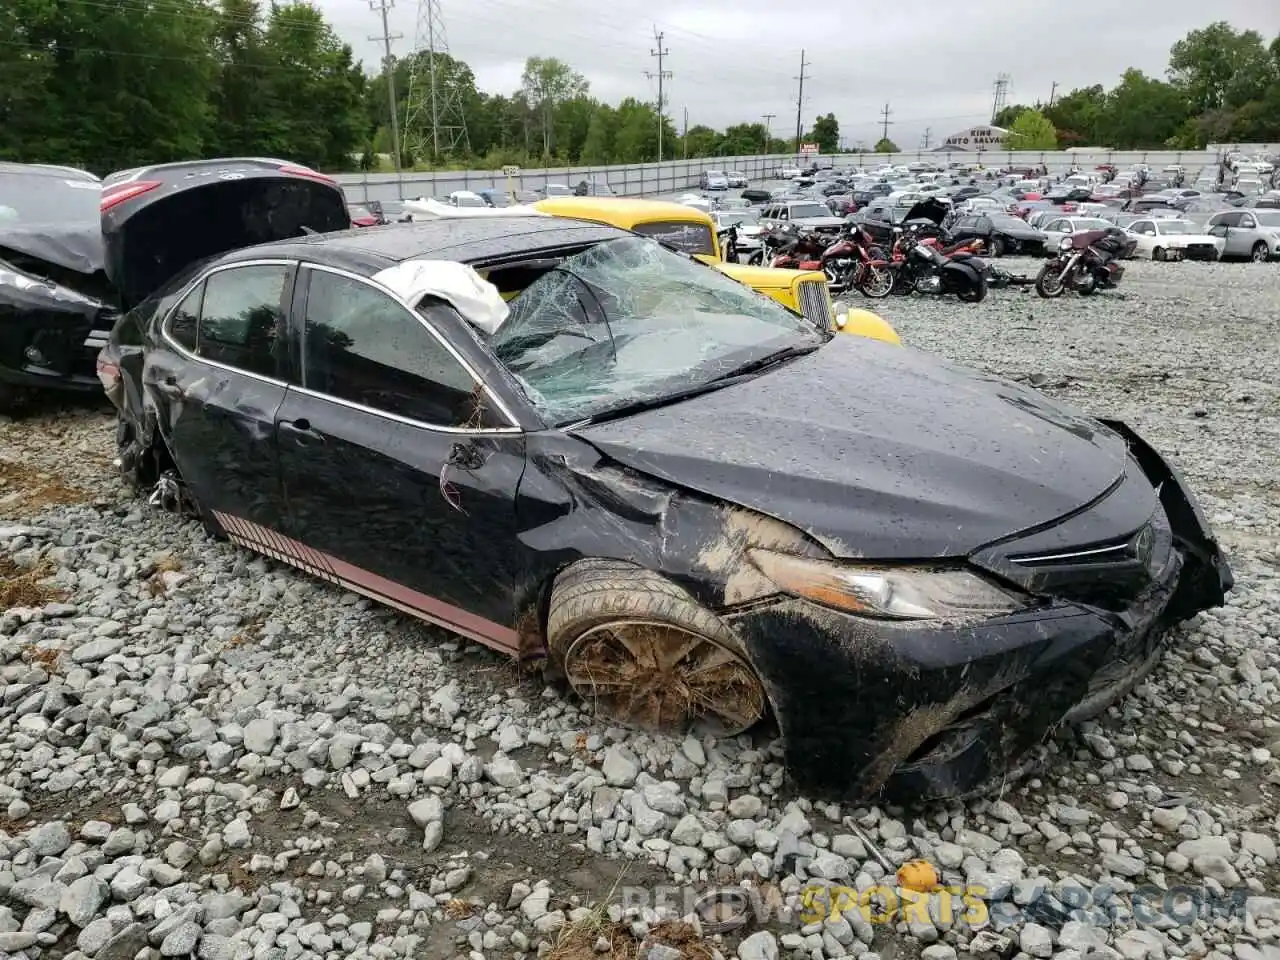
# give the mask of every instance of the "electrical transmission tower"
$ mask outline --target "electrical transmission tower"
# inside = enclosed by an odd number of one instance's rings
[[[1001,110],[1007,105],[1007,100],[1010,78],[1008,74],[1000,73],[995,81],[991,122],[994,123]]]
[[[462,149],[469,150],[469,141],[460,89],[445,74],[449,51],[439,0],[419,0],[413,59],[411,67],[406,108],[404,142],[406,154],[419,158],[428,155],[434,160]]]
[[[391,33],[388,22],[388,13],[394,4],[394,0],[369,0],[370,9],[381,15],[382,34],[368,37],[369,41],[380,42],[384,45],[384,57],[383,64],[387,83],[389,102],[389,114],[392,137],[391,154],[396,171],[400,172],[401,141],[399,135],[395,86],[395,60],[391,52],[391,44],[393,40],[402,39],[404,35],[397,33]]]
[[[922,136],[920,149],[923,151],[929,149],[931,141],[931,127],[927,127]]]
[[[673,74],[663,68],[664,59],[670,51],[663,47],[664,33],[658,31],[655,25],[654,30],[654,38],[657,48],[652,50],[650,55],[658,59],[658,69],[656,73],[645,71],[646,77],[652,80],[656,77],[658,84],[657,110],[658,118],[658,162],[662,162],[663,156],[663,138],[665,111],[665,97],[664,80],[672,78]]]

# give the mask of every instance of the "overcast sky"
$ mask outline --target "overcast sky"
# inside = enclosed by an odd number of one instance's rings
[[[719,128],[776,114],[770,128],[778,135],[794,136],[801,50],[808,62],[802,117],[807,130],[817,115],[834,111],[848,147],[880,137],[879,115],[887,100],[891,109],[889,134],[904,148],[916,147],[928,127],[933,141],[989,118],[997,74],[1009,74],[1008,103],[1047,100],[1056,80],[1059,94],[1094,82],[1112,86],[1129,65],[1163,78],[1170,45],[1189,31],[1218,19],[1274,37],[1280,30],[1280,0],[1152,0],[1078,5],[1038,0],[988,0],[852,3],[817,4],[754,0],[440,0],[450,51],[471,66],[483,91],[509,93],[516,89],[527,56],[555,56],[588,78],[593,96],[614,103],[627,96],[656,100],[658,85],[644,74],[657,71],[653,27],[665,33],[668,112],[678,129],[685,119]],[[333,25],[372,70],[380,57],[381,18],[365,0],[315,0]],[[389,17],[397,56],[415,48],[417,0],[396,0]]]

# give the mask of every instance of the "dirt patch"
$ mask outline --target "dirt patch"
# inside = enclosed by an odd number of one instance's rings
[[[82,490],[69,485],[56,475],[22,464],[0,459],[0,514],[14,515],[35,513],[46,507],[82,503],[91,499],[90,495]]]
[[[0,610],[16,607],[40,607],[47,603],[66,600],[66,595],[63,591],[45,586],[39,582],[55,573],[52,563],[43,562],[32,568],[24,568],[17,565],[9,557],[0,556]]]
[[[643,948],[657,943],[677,949],[684,960],[713,960],[715,953],[690,925],[680,921],[669,921],[656,925],[643,940],[635,938],[628,924],[610,922],[601,918],[604,914],[594,915],[566,929],[548,955],[550,960],[634,960]],[[603,951],[595,949],[598,943],[608,947]]]

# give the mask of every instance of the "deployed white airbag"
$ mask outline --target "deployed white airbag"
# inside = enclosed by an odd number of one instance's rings
[[[439,297],[452,305],[462,317],[487,335],[495,333],[507,319],[509,311],[496,286],[483,278],[469,265],[451,261],[429,260],[410,260],[398,264],[374,275],[373,279],[415,306],[425,296]]]

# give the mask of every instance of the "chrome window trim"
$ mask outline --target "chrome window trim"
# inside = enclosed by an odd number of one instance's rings
[[[284,388],[395,422],[435,432],[460,435],[516,435],[524,432],[501,401],[477,375],[474,370],[438,332],[393,292],[367,278],[343,269],[284,258],[261,258],[217,265],[202,273],[185,286],[161,321],[161,337],[168,346],[186,359],[228,372],[248,377],[257,381]],[[282,266],[323,270],[361,282],[388,296],[422,324],[437,341],[441,342],[475,381],[482,386],[499,411],[511,422],[511,426],[487,428],[463,428],[433,424],[391,413],[339,398],[278,379],[247,371],[193,353],[177,342],[168,331],[172,317],[194,288],[216,273],[245,266]]]
[[[302,262],[301,268],[307,270],[318,270],[359,282],[388,297],[400,306],[430,334],[453,358],[467,373],[475,384],[481,387],[487,397],[508,422],[509,426],[485,428],[461,428],[430,424],[382,411],[316,391],[300,387],[294,387],[312,394],[342,403],[353,408],[381,414],[395,420],[444,432],[470,433],[522,433],[517,419],[490,386],[452,344],[405,300],[385,286],[369,278],[344,269],[321,264]]]

